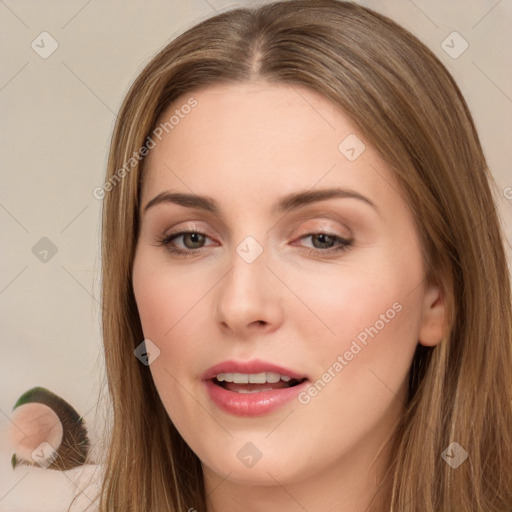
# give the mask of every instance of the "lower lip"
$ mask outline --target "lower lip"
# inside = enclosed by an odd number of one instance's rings
[[[300,392],[305,390],[309,384],[308,380],[292,387],[268,391],[264,391],[251,393],[238,393],[227,390],[218,385],[214,384],[212,380],[205,381],[207,391],[211,399],[219,408],[228,413],[238,416],[250,417],[263,415],[271,412],[281,407],[295,399]]]

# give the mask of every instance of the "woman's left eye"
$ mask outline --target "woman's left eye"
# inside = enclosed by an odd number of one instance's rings
[[[165,247],[169,252],[178,256],[188,256],[198,252],[197,249],[201,249],[206,239],[211,238],[204,233],[197,231],[182,231],[177,233],[172,234],[158,238],[157,245]],[[316,233],[310,233],[299,238],[298,240],[302,240],[310,237],[314,246],[319,243],[320,247],[303,247],[307,253],[313,253],[316,255],[337,252],[346,250],[351,246],[353,242],[337,235],[321,232]],[[185,246],[185,248],[176,247],[175,242],[178,238],[183,238],[182,242]]]
[[[348,249],[352,245],[353,241],[339,236],[338,235],[321,232],[318,233],[312,233],[302,236],[300,240],[311,237],[314,246],[315,241],[320,242],[320,249],[316,248],[305,248],[308,253],[331,253],[335,252],[344,251]],[[330,247],[325,247],[326,243]],[[331,246],[332,243],[335,246]]]

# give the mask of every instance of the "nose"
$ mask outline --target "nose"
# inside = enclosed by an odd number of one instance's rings
[[[215,298],[217,322],[221,329],[237,338],[246,338],[254,334],[267,334],[277,329],[282,321],[282,314],[283,302],[280,293],[282,287],[274,274],[268,267],[268,258],[265,250],[253,261],[243,257],[238,252],[234,250],[230,260],[231,268],[224,277],[217,288],[217,294]]]

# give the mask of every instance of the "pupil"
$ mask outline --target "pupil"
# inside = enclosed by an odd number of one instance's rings
[[[202,235],[199,233],[187,233],[186,237],[187,236],[191,238],[192,238],[192,244],[196,243],[200,243]],[[199,240],[196,239],[199,237]]]
[[[324,241],[320,240],[320,243],[325,245],[326,244],[325,239],[326,238],[331,240],[332,243],[332,238],[330,235],[324,234],[313,235],[313,240],[317,240],[320,239],[321,236],[323,240]],[[329,241],[328,240],[327,245],[329,245]]]

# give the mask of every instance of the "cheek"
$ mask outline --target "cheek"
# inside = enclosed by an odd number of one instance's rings
[[[185,276],[178,266],[173,268],[160,262],[142,249],[133,266],[133,289],[144,334],[148,338],[154,337],[163,341],[174,338],[176,330],[184,323],[190,322],[190,316],[194,314],[194,310],[201,300],[205,293],[205,286],[199,284],[204,281],[203,276],[189,274]]]
[[[141,250],[135,261],[133,269],[133,287],[144,337],[156,344],[160,351],[160,355],[150,366],[155,383],[165,404],[172,404],[180,394],[180,384],[187,385],[197,368],[203,368],[198,363],[201,355],[205,353],[205,343],[209,342],[204,333],[211,332],[212,326],[207,324],[212,312],[207,309],[212,307],[207,295],[218,279],[207,272],[185,272],[177,265],[173,267],[165,263],[161,263],[152,255]]]
[[[306,312],[298,306],[291,316],[299,323],[298,328],[303,334],[302,339],[309,344],[307,351],[315,362],[316,377],[320,378],[330,369],[336,376],[329,385],[335,391],[351,389],[357,397],[365,388],[387,386],[395,391],[399,389],[407,375],[417,343],[421,316],[421,286],[414,287],[421,283],[422,269],[420,259],[399,260],[395,256],[362,263],[360,269],[346,267],[313,274],[305,272],[293,290],[302,298],[312,313]],[[314,347],[314,354],[310,352]]]
[[[417,315],[420,311],[420,302],[415,294],[411,292],[413,280],[388,270],[382,276],[379,271],[361,273],[342,269],[338,272],[332,271],[324,275],[320,274],[302,276],[295,286],[294,291],[308,307],[310,313],[304,314],[304,305],[297,305],[295,315],[302,306],[302,315],[294,317],[301,320],[310,317],[311,328],[316,334],[309,339],[324,340],[328,344],[341,348],[359,335],[360,341],[364,343],[365,339],[377,330],[380,334],[386,331],[396,331],[400,327],[405,328],[404,332],[417,330]]]
[[[197,320],[204,290],[199,290],[190,279],[185,279],[178,271],[156,265],[154,260],[147,259],[141,254],[134,264],[133,275],[133,286],[144,337],[156,344],[161,354],[150,364],[149,369],[161,400],[169,416],[180,432],[186,431],[187,418],[198,417],[201,413],[195,402],[189,400],[190,386],[188,381],[190,369],[200,349],[198,345],[200,338],[196,329],[201,329]]]

